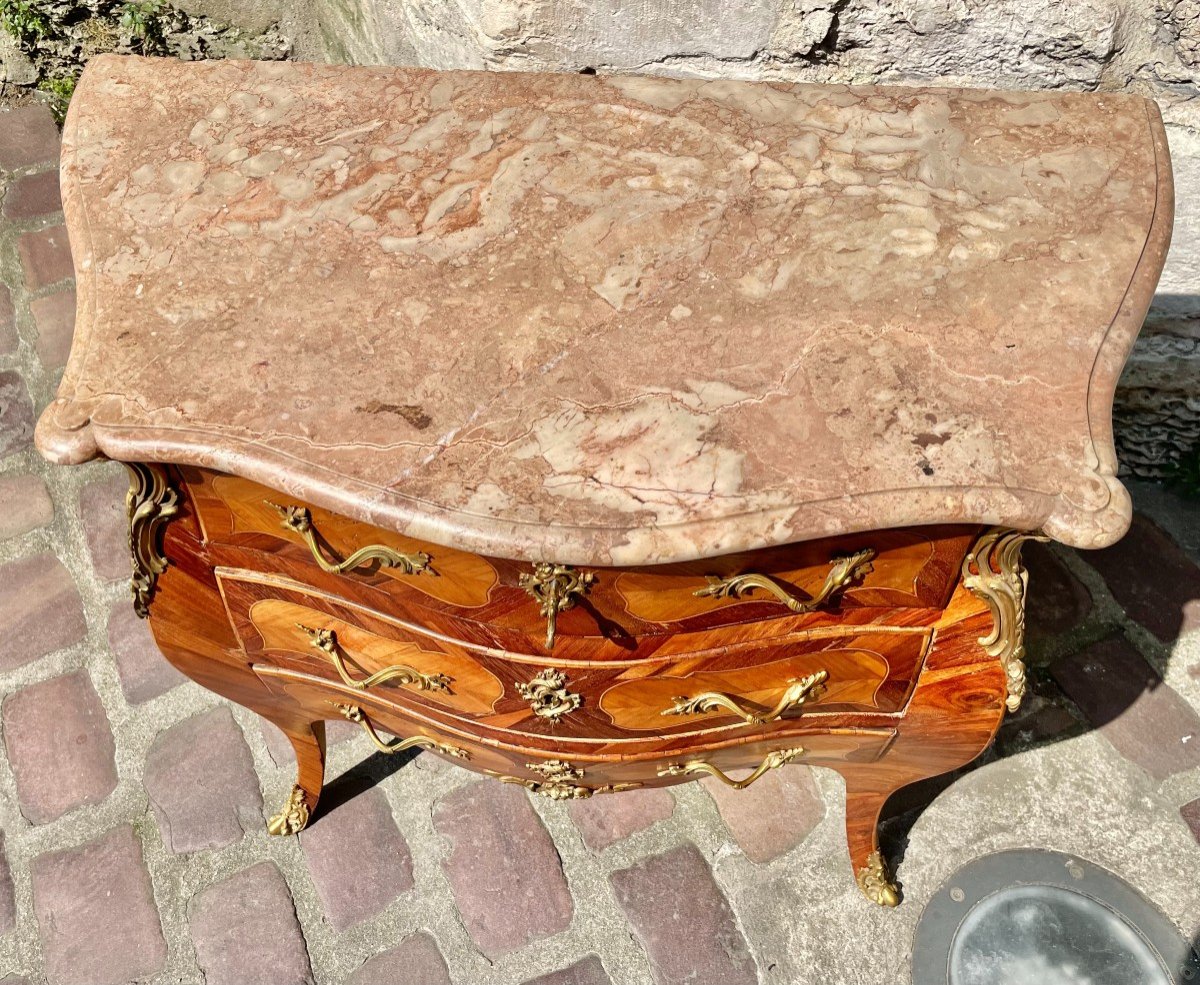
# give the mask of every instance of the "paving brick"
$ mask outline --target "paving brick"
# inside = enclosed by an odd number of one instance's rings
[[[702,781],[702,785],[715,802],[724,822],[747,858],[756,863],[768,862],[788,852],[803,842],[824,817],[824,804],[809,767],[793,765],[766,773],[750,788],[738,792],[712,777]]]
[[[15,324],[15,313],[12,303],[10,291],[6,285],[0,283],[0,355],[13,353],[17,350],[19,341]]]
[[[1035,542],[1024,544],[1022,555],[1029,573],[1029,590],[1026,602],[1026,643],[1032,658],[1036,659],[1044,645],[1054,638],[1077,626],[1089,616],[1093,605],[1091,595],[1047,545]]]
[[[588,957],[568,967],[527,981],[523,985],[611,985],[611,981],[604,969],[599,958],[594,955]]]
[[[59,132],[50,113],[45,106],[31,105],[16,108],[0,113],[0,169],[11,170],[57,161],[59,146]]]
[[[46,553],[0,565],[0,671],[10,670],[83,639],[87,628],[78,590],[69,572],[55,556]]]
[[[617,901],[649,959],[655,985],[681,985],[704,982],[725,985],[757,985],[758,978],[753,958],[735,920],[728,902],[715,881],[706,860],[695,846],[687,844],[665,853],[643,859],[630,868],[613,872],[610,877]]]
[[[1198,844],[1200,844],[1200,799],[1192,801],[1180,808],[1180,814],[1186,824],[1187,824]]]
[[[12,220],[25,220],[47,215],[61,211],[62,207],[59,186],[59,174],[56,169],[37,173],[24,175],[13,182],[5,196],[3,207],[5,216]]]
[[[40,932],[45,974],[51,985],[125,985],[158,972],[166,959],[166,946],[139,842],[130,825],[122,825],[83,845],[42,855],[31,862],[34,909]]]
[[[433,820],[437,832],[452,843],[451,854],[442,863],[467,930],[483,954],[493,959],[540,938],[551,936],[565,929],[572,920],[573,905],[557,851],[523,789],[488,780],[469,784],[448,794],[434,807]]]
[[[997,734],[996,747],[1003,756],[1059,736],[1078,727],[1080,722],[1061,702],[1047,699],[1035,694],[1026,694],[1017,713],[1006,716]]]
[[[99,803],[115,789],[117,778],[114,759],[114,742],[108,719],[86,671],[80,670],[24,688],[5,700],[0,710],[5,745],[16,784],[18,801],[22,814],[34,824],[45,824],[80,806]]]
[[[0,372],[0,459],[31,447],[34,424],[33,405],[24,379],[15,371]]]
[[[594,851],[601,851],[611,845],[672,815],[674,808],[674,799],[670,792],[660,787],[589,798],[570,802],[568,812],[586,845]]]
[[[219,706],[167,728],[156,737],[147,754],[143,782],[168,850],[179,854],[224,847],[241,840],[246,831],[261,826],[263,803],[251,753],[228,707]]]
[[[140,704],[159,696],[188,679],[173,667],[160,652],[151,633],[148,621],[137,616],[129,598],[120,598],[112,605],[107,626],[108,641],[114,657],[123,694],[129,704]]]
[[[128,523],[125,512],[125,498],[129,487],[127,478],[122,475],[95,481],[83,487],[80,493],[80,509],[89,549],[97,575],[103,580],[112,581],[129,578],[131,569],[131,561],[128,543]]]
[[[49,370],[56,370],[65,366],[73,338],[76,308],[76,293],[72,288],[33,301],[30,306],[37,330],[37,336],[34,343],[43,367]]]
[[[323,813],[299,835],[306,862],[328,921],[335,930],[342,931],[375,915],[413,886],[412,857],[408,845],[393,819],[391,809],[382,790],[374,786],[344,800],[328,813]],[[350,870],[356,874],[352,880],[345,877]]]
[[[293,900],[283,877],[272,862],[260,862],[193,896],[188,905],[188,918],[191,938],[205,985],[311,985],[313,980],[306,948],[296,916]]]
[[[446,964],[433,938],[424,933],[417,933],[405,939],[396,947],[371,957],[346,979],[345,985],[452,985]]]
[[[18,249],[27,289],[32,292],[73,277],[74,272],[66,229],[60,224],[43,230],[27,232],[18,237]]]
[[[1135,514],[1129,533],[1115,545],[1104,550],[1082,553],[1082,557],[1101,573],[1114,596],[1130,617],[1143,625],[1163,642],[1173,642],[1181,633],[1200,628],[1200,569],[1161,528],[1144,515]]]
[[[29,475],[0,475],[0,540],[16,537],[50,523],[53,518],[53,506],[45,483],[39,476]]]
[[[260,719],[260,729],[270,757],[277,766],[289,766],[295,763],[294,751],[285,734],[277,727],[265,719]],[[331,748],[350,740],[361,733],[360,727],[350,722],[342,720],[330,720],[325,722],[327,748]]]
[[[0,938],[6,935],[14,929],[16,922],[16,914],[15,891],[5,849],[5,837],[3,831],[0,831]]]
[[[1108,738],[1120,753],[1140,766],[1158,780],[1200,765],[1200,715],[1169,686],[1123,637],[1116,637],[1095,644],[1080,653],[1056,662],[1051,669],[1054,678],[1094,725]]]

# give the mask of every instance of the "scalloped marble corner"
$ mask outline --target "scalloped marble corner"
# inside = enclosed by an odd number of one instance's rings
[[[37,446],[56,463],[108,458],[197,464],[246,476],[377,526],[495,556],[604,566],[676,561],[873,528],[960,521],[1036,530],[1080,548],[1112,544],[1129,525],[1129,498],[1117,480],[1110,421],[1112,392],[1152,296],[1170,239],[1174,197],[1166,141],[1153,103],[1113,93],[1027,93],[223,62],[210,64],[105,56],[91,60],[73,99],[62,146],[64,207],[77,270],[80,315],[62,390],[38,423]]]

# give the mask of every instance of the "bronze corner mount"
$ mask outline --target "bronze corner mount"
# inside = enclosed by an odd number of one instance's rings
[[[128,535],[132,566],[131,591],[135,612],[141,618],[148,617],[150,604],[158,578],[166,569],[168,562],[161,548],[161,532],[166,523],[179,512],[180,504],[178,491],[171,485],[166,467],[160,464],[127,462],[123,465],[129,472],[130,486],[126,499],[126,510],[129,528]]]

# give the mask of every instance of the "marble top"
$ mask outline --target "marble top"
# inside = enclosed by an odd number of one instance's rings
[[[235,473],[401,533],[498,556],[594,565],[668,562],[878,527],[962,520],[1040,529],[1066,544],[1098,548],[1119,538],[1131,518],[1110,435],[1111,396],[1164,262],[1173,211],[1169,160],[1157,107],[1139,97],[319,66],[293,63],[193,62],[106,56],[92,60],[73,98],[63,140],[62,192],[78,279],[78,331],[60,391],[38,424],[37,445],[55,463],[107,458],[199,464]]]

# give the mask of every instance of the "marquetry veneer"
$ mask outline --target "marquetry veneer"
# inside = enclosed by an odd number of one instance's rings
[[[79,294],[75,339],[58,393],[37,424],[37,447],[58,464],[109,458],[129,466],[133,598],[167,658],[191,678],[278,724],[297,750],[298,781],[269,829],[294,834],[320,809],[326,720],[357,721],[384,754],[415,747],[558,801],[712,777],[740,788],[797,763],[832,769],[845,777],[848,850],[859,887],[878,904],[898,901],[875,831],[891,792],[976,758],[1024,693],[1022,541],[1043,536],[1080,549],[1111,545],[1130,524],[1111,434],[1112,393],[1151,299],[1170,239],[1173,188],[1163,125],[1152,102],[1112,93],[1033,93],[216,62],[100,56],[90,61],[73,97],[63,136],[62,193]]]

